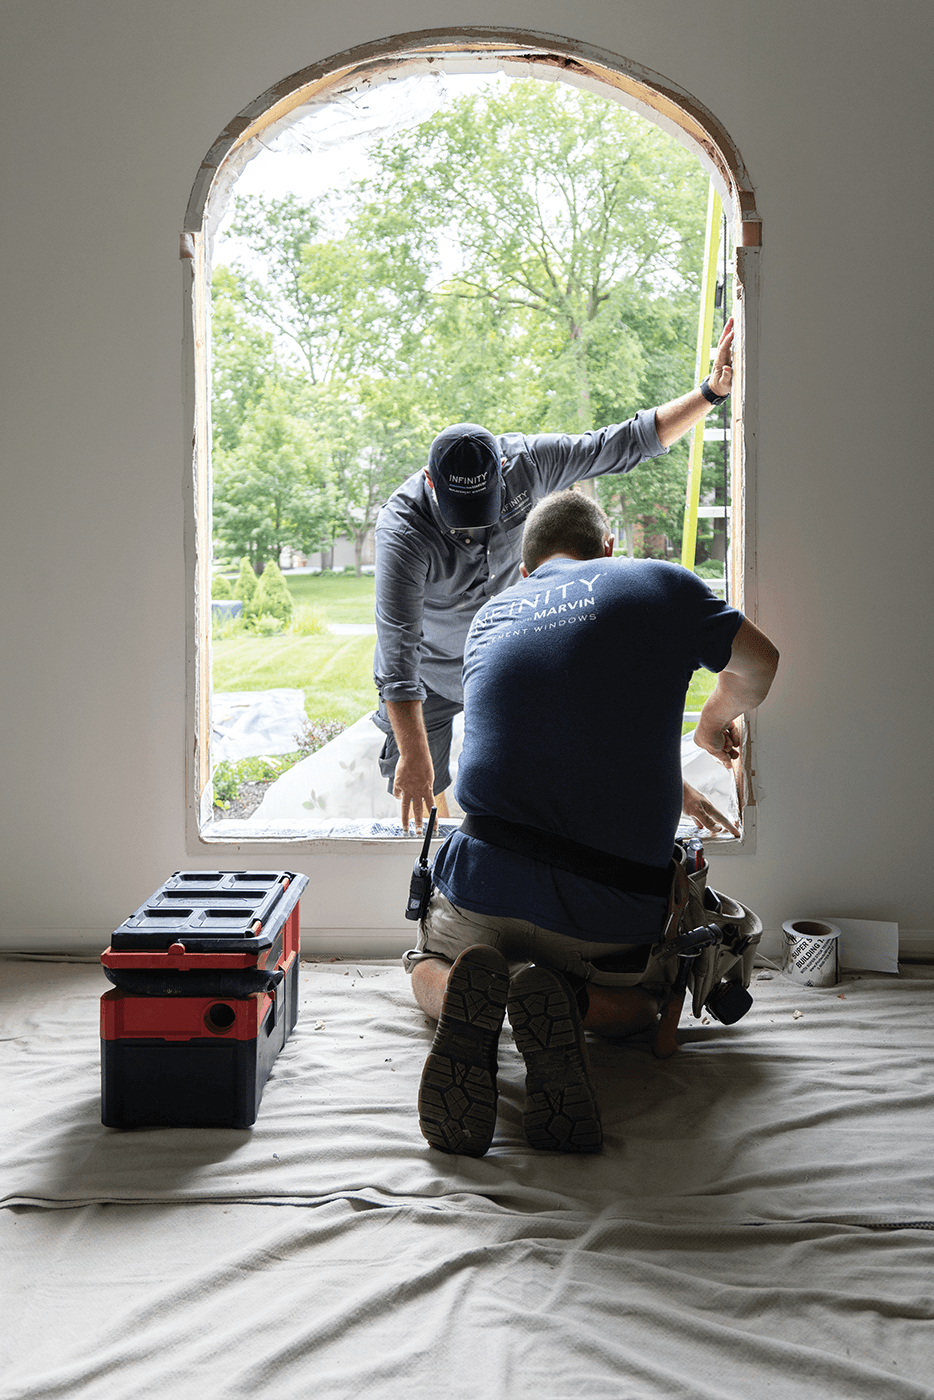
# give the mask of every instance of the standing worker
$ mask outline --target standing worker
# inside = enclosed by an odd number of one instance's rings
[[[408,831],[410,815],[420,835],[423,815],[437,799],[439,815],[448,815],[444,794],[450,782],[449,761],[453,718],[463,709],[462,667],[467,634],[478,608],[518,580],[522,530],[531,508],[542,498],[582,480],[631,471],[643,460],[661,455],[731,392],[733,324],[732,317],[724,328],[709,377],[687,395],[654,409],[640,410],[631,420],[580,435],[506,433],[498,437],[479,425],[464,423],[445,428],[431,444],[428,465],[397,488],[380,512],[376,524],[376,644],[374,676],[380,699],[374,721],[387,737],[379,761],[390,791],[401,800],[401,826]]]

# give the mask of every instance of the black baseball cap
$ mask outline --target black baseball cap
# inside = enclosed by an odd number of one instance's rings
[[[461,423],[447,427],[434,440],[429,451],[428,469],[434,486],[439,511],[448,527],[454,529],[482,528],[494,525],[500,517],[503,493],[500,447],[495,435],[476,423]]]

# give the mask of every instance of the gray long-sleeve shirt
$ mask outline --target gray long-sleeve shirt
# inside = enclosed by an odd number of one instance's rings
[[[465,642],[474,614],[488,599],[518,581],[523,521],[538,500],[579,480],[630,471],[643,460],[666,453],[655,432],[655,409],[641,410],[631,420],[577,436],[564,434],[528,436],[512,432],[498,437],[504,468],[505,495],[500,519],[493,527],[466,532],[450,530],[441,518],[423,470],[406,479],[380,511],[376,523],[376,613],[377,637],[373,674],[383,701],[424,700],[427,686],[449,700],[463,700],[461,677]]]

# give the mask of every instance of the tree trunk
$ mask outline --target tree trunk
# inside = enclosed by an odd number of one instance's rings
[[[570,334],[574,347],[578,386],[577,407],[578,433],[583,434],[593,429],[592,409],[586,365],[584,359],[584,342],[581,328],[572,322]],[[577,483],[577,490],[594,501],[598,499],[595,481],[588,479]]]

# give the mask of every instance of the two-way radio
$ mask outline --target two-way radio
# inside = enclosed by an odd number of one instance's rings
[[[414,866],[411,878],[405,917],[410,920],[420,920],[426,915],[432,889],[431,871],[428,862],[429,850],[437,815],[437,806],[432,806],[429,816],[423,844],[419,857]]]

